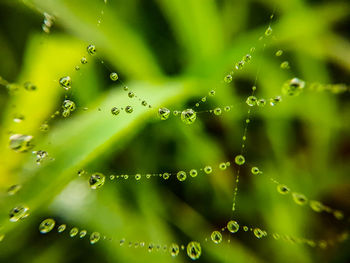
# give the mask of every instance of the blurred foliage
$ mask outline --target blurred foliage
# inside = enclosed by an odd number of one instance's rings
[[[87,182],[75,173],[81,168],[111,174],[151,173],[215,165],[224,160],[231,160],[239,151],[247,109],[244,103],[257,75],[258,96],[266,98],[280,94],[282,85],[285,80],[296,76],[308,82],[333,83],[349,83],[350,59],[349,21],[350,5],[347,1],[312,1],[290,0],[281,1],[197,0],[180,1],[176,0],[109,0],[105,9],[102,23],[98,28],[96,22],[104,5],[102,0],[9,0],[0,2],[0,77],[19,86],[19,91],[9,92],[3,84],[0,90],[0,187],[2,192],[0,200],[0,231],[6,235],[0,246],[0,262],[170,262],[168,253],[148,253],[146,249],[119,247],[119,239],[167,244],[174,242],[184,244],[191,240],[204,240],[212,231],[224,225],[232,215],[231,207],[234,183],[234,168],[180,183],[175,180],[129,180],[106,183],[103,189],[96,191],[89,189]],[[336,95],[325,92],[306,91],[298,97],[287,99],[276,108],[268,107],[254,111],[248,135],[246,159],[269,175],[311,198],[350,213],[350,161],[349,94]],[[315,239],[331,239],[348,227],[325,214],[318,214],[296,205],[276,192],[275,187],[265,177],[251,178],[248,166],[243,169],[234,217],[240,222],[264,228],[270,233],[277,232]],[[216,245],[211,242],[202,242],[202,262],[350,262],[349,241],[324,250],[267,239],[257,240],[253,235],[239,232],[231,241]],[[204,114],[190,127],[177,120],[159,121],[153,113],[128,98],[120,85],[113,85],[108,79],[109,71],[96,59],[92,59],[78,71],[74,71],[90,42],[97,46],[98,55],[107,65],[118,73],[123,81],[156,108],[163,106],[180,109],[190,105],[214,87],[218,94],[205,105],[206,109],[230,104],[238,105],[229,113],[216,118]],[[52,217],[68,225],[100,232],[114,238],[113,242],[101,242],[91,247],[87,240],[69,239],[67,233],[42,235],[38,231],[38,225],[45,217]],[[46,133],[40,132],[39,126],[61,107],[65,92],[56,81],[66,74],[73,78],[73,88],[68,94],[80,108],[67,119],[59,118],[50,122],[50,130]],[[45,150],[56,160],[37,165],[32,153],[15,153],[8,148],[11,133],[29,134],[35,136],[35,150]],[[251,63],[226,86],[220,85],[225,74],[253,46],[257,48]],[[17,223],[8,222],[8,210],[20,204],[30,206],[30,217]],[[273,35],[263,52],[258,38],[264,33],[274,8]],[[48,35],[40,30],[44,11],[56,17],[52,32]],[[111,116],[111,106],[130,104],[135,108],[132,115]],[[283,59],[290,61],[291,69],[285,72],[279,68],[282,59],[273,55],[279,48],[284,51]],[[13,184],[22,184],[22,189],[14,196],[8,197],[5,190]],[[29,80],[37,86],[37,91],[25,91],[21,85]],[[17,124],[13,120],[18,113],[24,115],[25,120]],[[184,252],[175,261],[189,261]]]

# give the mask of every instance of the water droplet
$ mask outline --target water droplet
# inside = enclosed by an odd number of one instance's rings
[[[197,170],[195,169],[191,169],[189,173],[191,177],[196,177],[198,174]]]
[[[151,242],[148,247],[148,252],[152,252],[154,247],[154,246]]]
[[[225,106],[224,110],[227,112],[231,110],[231,107],[229,106]]]
[[[41,222],[40,226],[39,224],[39,229],[40,233],[44,234],[48,233],[54,228],[55,224],[55,220],[50,218],[48,218]]]
[[[129,93],[128,91],[128,96],[129,98],[133,98],[135,96],[134,92],[130,91]]]
[[[196,112],[194,110],[190,109],[185,109],[187,110],[182,111],[181,115],[181,119],[184,123],[189,125],[193,123],[196,119]]]
[[[113,81],[117,81],[118,79],[118,74],[116,72],[112,72],[111,74],[110,72],[110,79]]]
[[[252,167],[251,172],[253,175],[259,175],[260,173],[260,171],[258,167]]]
[[[218,107],[219,108],[215,108],[213,112],[214,112],[215,116],[216,114],[217,116],[222,114],[222,109]]]
[[[302,194],[293,192],[292,195],[294,202],[299,205],[305,205],[307,202],[308,201],[306,197]]]
[[[227,228],[231,233],[235,233],[238,232],[239,228],[239,226],[238,222],[234,221],[235,220],[230,220],[227,224]]]
[[[48,157],[48,153],[46,151],[40,150],[38,151],[33,151],[34,155],[35,153],[37,157],[36,163],[38,164],[42,164],[41,163],[44,159]]]
[[[273,233],[273,235],[272,235],[275,240],[276,240],[280,239],[280,235],[277,233]]]
[[[8,195],[12,196],[13,195],[14,195],[20,190],[22,186],[18,184],[17,184],[10,186],[7,190]]]
[[[87,50],[87,51],[90,55],[94,55],[96,53],[96,49],[95,45],[92,44],[88,45]]]
[[[232,82],[232,75],[229,74],[225,76],[224,81],[225,83],[229,83]]]
[[[170,110],[166,108],[159,108],[158,111],[158,116],[159,116],[161,120],[167,120],[169,118],[170,114]],[[174,110],[174,114],[175,116],[175,112]],[[177,116],[177,113],[176,114]]]
[[[215,96],[216,93],[215,90],[211,90],[208,94],[210,95],[208,96]]]
[[[111,113],[116,116],[117,115],[120,113],[120,109],[118,107],[114,107],[111,109]]]
[[[279,193],[284,195],[289,193],[290,191],[290,190],[286,185],[280,184],[278,185],[277,186],[277,190]]]
[[[249,229],[248,226],[243,226],[243,229],[246,233]]]
[[[93,244],[97,243],[100,239],[100,233],[98,232],[93,232],[90,236],[90,243]]]
[[[33,136],[27,135],[15,134],[10,137],[10,143],[9,145],[11,149],[17,152],[26,152],[35,146],[33,145],[32,144]]]
[[[71,87],[71,82],[72,84],[71,77],[69,76],[64,76],[66,77],[61,77],[59,80],[59,82],[60,86],[67,90],[69,90]]]
[[[261,238],[264,236],[264,232],[259,228],[254,228],[253,232],[256,237],[260,239]]]
[[[222,234],[218,231],[213,231],[211,235],[211,240],[216,244],[218,244],[222,242]]]
[[[289,69],[290,67],[289,66],[289,62],[287,61],[283,61],[280,66],[281,69]]]
[[[63,224],[59,226],[58,229],[58,233],[62,233],[64,230],[65,232],[66,226],[67,225]]]
[[[252,106],[251,107],[256,105],[257,103],[257,98],[254,96],[249,96],[246,101],[246,103],[248,106]]]
[[[75,237],[78,233],[79,232],[78,228],[74,227],[70,230],[70,235],[69,233],[70,237]]]
[[[73,112],[76,108],[75,103],[72,101],[67,99],[65,100],[64,100],[62,105],[63,111],[62,116],[64,117],[68,117],[72,111]]]
[[[82,63],[80,64],[87,64],[88,62],[87,58],[86,57],[82,57],[80,62]]]
[[[276,98],[270,98],[270,106],[274,106],[281,102],[282,100],[283,99],[279,96],[274,97]]]
[[[205,97],[201,98],[202,103],[203,102],[206,102],[207,98]]]
[[[262,107],[264,107],[266,104],[266,100],[264,99],[259,99],[257,102],[257,106]]]
[[[186,180],[186,176],[187,178],[186,173],[187,172],[181,171],[180,170],[177,174],[177,178],[179,181],[183,181]]]
[[[125,108],[125,112],[128,113],[132,113],[133,111],[133,107],[131,106],[126,106]]]
[[[242,69],[245,63],[244,61],[239,61],[237,64],[236,62],[235,69],[238,70]]]
[[[136,174],[135,177],[136,180],[140,180],[141,178],[141,174]]]
[[[101,173],[96,173],[92,174],[89,180],[89,184],[91,189],[97,189],[103,186],[105,182],[105,176]]]
[[[245,162],[245,157],[242,155],[237,155],[235,158],[235,163],[238,165],[243,165]]]
[[[297,78],[294,78],[285,82],[282,88],[282,92],[287,95],[291,96],[295,96],[300,94],[300,92],[302,92],[305,86],[305,82],[304,81]]]
[[[250,54],[246,54],[243,58],[243,61],[246,62],[250,62],[251,58],[251,55]]]
[[[266,30],[265,32],[265,36],[270,36],[272,32],[272,29],[270,25]]]
[[[179,253],[179,246],[177,244],[173,243],[172,243],[169,248],[169,251],[172,257],[174,257],[178,255]]]
[[[283,52],[282,50],[278,50],[275,54],[276,56],[280,56],[284,53]]]
[[[29,208],[25,206],[18,206],[10,210],[9,215],[9,220],[12,222],[17,222],[19,220],[26,218],[28,215],[29,217]]]
[[[87,232],[86,230],[81,230],[79,234],[80,239],[81,238],[84,238],[86,236]]]
[[[194,260],[198,259],[201,255],[201,247],[200,243],[195,241],[191,241],[187,246],[187,255],[193,260]]]
[[[143,100],[141,103],[142,106],[147,106],[147,101]]]
[[[163,173],[163,179],[167,180],[168,178],[169,180],[170,174],[169,173]]]
[[[314,212],[319,212],[323,211],[324,207],[322,203],[318,201],[312,200],[310,200],[309,204],[312,210],[316,211]]]
[[[220,163],[219,165],[219,169],[224,170],[226,170],[227,166],[226,163],[222,162],[224,163]]]
[[[204,171],[207,175],[208,174],[212,173],[212,167],[210,166],[206,166],[204,167]]]
[[[24,85],[25,90],[29,91],[33,91],[37,89],[37,88],[33,83],[29,82],[25,82]]]

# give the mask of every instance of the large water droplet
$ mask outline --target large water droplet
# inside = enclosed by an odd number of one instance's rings
[[[200,243],[195,241],[191,241],[187,246],[187,255],[193,260],[194,260],[198,259],[201,255],[201,247]]]
[[[187,110],[182,111],[181,116],[181,120],[186,124],[190,124],[194,123],[194,122],[196,119],[196,112],[194,110],[190,109],[185,109]]]
[[[49,218],[44,220],[43,220],[39,226],[39,229],[40,233],[45,234],[49,232],[54,228],[55,224],[55,220],[51,218]]]
[[[10,136],[10,143],[9,145],[11,149],[17,152],[25,152],[29,150],[35,146],[33,145],[32,144],[33,136],[27,135],[17,134]]]
[[[29,208],[26,206],[18,206],[10,210],[9,215],[9,220],[12,222],[17,222],[19,220],[26,218],[28,215],[29,217]]]
[[[103,186],[105,182],[105,176],[101,173],[95,173],[93,174],[92,174],[89,180],[89,184],[91,189],[95,189],[99,188]]]

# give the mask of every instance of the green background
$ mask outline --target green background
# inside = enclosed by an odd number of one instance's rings
[[[266,99],[281,94],[281,86],[287,79],[298,77],[309,83],[349,83],[350,59],[349,24],[350,4],[345,1],[252,1],[166,0],[144,1],[139,0],[109,1],[105,7],[102,0],[64,0],[2,1],[0,5],[0,76],[19,89],[10,93],[4,84],[0,90],[0,232],[6,235],[0,245],[0,262],[150,262],[191,261],[183,251],[175,260],[166,252],[148,252],[146,248],[128,248],[128,242],[144,242],[164,245],[172,243],[185,244],[192,240],[200,240],[202,248],[201,262],[350,262],[349,241],[324,249],[274,240],[271,236],[273,232],[318,240],[332,240],[349,227],[348,217],[340,221],[325,213],[317,214],[307,207],[297,206],[290,196],[279,195],[269,176],[288,185],[293,190],[349,214],[350,186],[349,93],[335,94],[307,90],[297,97],[284,98],[278,106],[254,109],[247,134],[246,166],[242,167],[237,202],[237,211],[232,215],[231,209],[236,168],[233,164],[227,171],[218,171],[218,163],[232,160],[239,153],[248,107],[244,102],[257,76],[257,97]],[[155,111],[160,107],[180,110],[190,107],[213,88],[217,94],[199,108],[205,110],[234,104],[230,112],[218,117],[208,113],[199,114],[196,122],[189,126],[172,116],[166,121],[159,121]],[[46,217],[53,217],[59,223],[101,233],[112,238],[112,242],[102,241],[91,247],[87,239],[69,238],[67,231],[59,235],[55,230],[46,235],[39,234],[38,225]],[[203,241],[216,229],[221,229],[231,217],[240,223],[265,229],[269,236],[259,240],[250,232],[224,236],[224,241],[219,245]],[[41,166],[35,165],[35,156],[30,153],[15,153],[8,148],[9,136],[14,133],[34,135],[35,150],[46,150],[55,161],[45,160]],[[136,174],[187,171],[212,164],[215,173],[180,182],[173,178],[166,181],[159,178],[135,180],[132,175]],[[130,174],[130,179],[109,181],[99,190],[89,190],[87,177],[79,178],[76,173],[81,168],[106,174]],[[61,105],[65,94],[77,104],[78,109],[67,119],[58,117],[50,122],[50,130],[45,134],[38,129]],[[140,97],[153,105],[153,111],[141,106],[138,100],[128,98],[121,85],[110,81],[108,68],[118,72],[121,80]],[[232,84],[223,84],[223,77],[254,46],[251,62],[235,75]],[[8,211],[21,203],[30,207],[30,216],[16,223],[8,222]],[[42,32],[43,11],[57,18],[49,35]],[[113,106],[123,107],[127,105],[135,106],[132,114],[111,115],[110,110]],[[58,85],[58,78],[70,75],[73,81],[72,89],[67,93]],[[275,15],[272,23],[273,35],[259,42],[268,25],[274,9]],[[14,196],[8,197],[5,190],[13,184],[22,184],[22,189]],[[92,43],[98,48],[96,57],[86,55],[86,46]],[[28,80],[38,86],[36,91],[25,91],[21,85]],[[252,165],[258,166],[265,174],[253,177],[249,172]],[[20,123],[15,123],[12,118],[20,113],[26,118]],[[289,61],[290,70],[281,70],[281,61]],[[88,64],[80,65],[81,56],[87,56]],[[104,13],[101,25],[96,27],[102,9]],[[273,55],[280,49],[284,51],[282,58]],[[118,241],[126,237],[126,245],[120,247]],[[104,60],[105,68],[97,58]]]

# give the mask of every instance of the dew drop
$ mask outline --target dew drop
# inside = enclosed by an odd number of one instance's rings
[[[82,57],[80,62],[82,63],[80,64],[87,64],[88,61],[86,57]]]
[[[297,78],[292,78],[294,79],[289,80],[285,83],[284,84],[282,88],[282,92],[287,95],[291,96],[295,96],[300,94],[304,88],[305,87],[305,83],[304,81]]]
[[[250,62],[251,58],[251,55],[250,54],[246,54],[243,58],[243,61],[246,62]]]
[[[172,243],[169,248],[169,251],[172,257],[174,257],[178,255],[179,253],[179,246],[177,244],[173,243]]]
[[[111,113],[116,116],[117,115],[120,113],[120,109],[118,107],[114,107],[111,109]]]
[[[40,226],[39,224],[39,229],[40,233],[44,234],[48,233],[54,228],[55,224],[55,220],[51,218],[48,218],[41,222]]]
[[[258,167],[252,167],[251,169],[251,173],[254,175],[259,175],[260,173],[260,171]]]
[[[249,96],[246,101],[246,104],[251,107],[256,105],[257,103],[257,98],[254,96]]]
[[[92,44],[88,45],[87,50],[87,51],[90,55],[94,55],[96,53],[96,49],[95,45]]]
[[[270,26],[266,29],[265,33],[265,36],[270,36],[272,33],[272,28]]]
[[[290,191],[290,190],[286,185],[280,184],[278,186],[277,184],[277,189],[278,193],[282,194],[284,195],[289,193]]]
[[[168,178],[169,180],[170,174],[168,173],[163,173],[162,177],[163,175],[163,179],[167,180]]]
[[[86,230],[81,230],[79,234],[80,239],[81,238],[84,238],[86,236],[87,232]]]
[[[147,106],[147,101],[143,100],[141,103],[142,106]]]
[[[179,171],[177,174],[177,178],[179,181],[183,181],[186,180],[187,176],[186,177],[186,172],[182,171]]]
[[[194,260],[198,259],[201,255],[201,247],[200,243],[195,241],[191,241],[187,246],[187,255],[193,260]]]
[[[215,90],[211,90],[208,94],[210,95],[208,96],[215,96],[216,93]]]
[[[17,184],[10,186],[7,190],[7,194],[11,196],[16,194],[21,188],[22,186],[18,184]]]
[[[196,119],[196,112],[194,110],[190,109],[185,109],[187,110],[182,111],[181,115],[181,119],[184,123],[189,125],[193,123]]]
[[[33,145],[32,144],[33,136],[27,135],[17,134],[10,136],[10,143],[9,145],[11,149],[17,152],[26,152],[35,146]]]
[[[167,120],[169,118],[170,114],[170,110],[166,108],[159,108],[158,111],[158,116],[159,116],[161,120]],[[175,116],[175,112],[174,110],[174,114]]]
[[[229,74],[225,76],[224,81],[225,83],[229,83],[232,82],[232,75]]]
[[[58,233],[61,233],[65,231],[66,227],[66,226],[67,225],[63,224],[59,226],[58,229]]]
[[[211,235],[211,240],[216,244],[218,244],[222,242],[222,234],[218,231],[213,231]]]
[[[67,99],[65,100],[64,101],[62,105],[63,111],[62,116],[64,117],[68,117],[72,111],[73,112],[76,108],[75,103],[72,101]]]
[[[105,182],[105,176],[101,173],[96,173],[92,174],[89,180],[89,184],[91,189],[97,189],[103,186]]]
[[[284,53],[283,52],[282,50],[278,50],[275,54],[276,56],[280,56]]]
[[[116,72],[112,72],[111,74],[110,72],[110,79],[113,81],[117,81],[118,79],[118,74]]]
[[[214,114],[218,116],[222,114],[222,109],[218,107],[216,108],[215,108],[213,112],[214,112]]]
[[[19,220],[26,218],[28,215],[29,217],[29,208],[25,206],[18,206],[10,210],[9,215],[9,220],[12,222],[17,222]]]
[[[69,90],[71,87],[71,82],[72,84],[71,77],[69,76],[64,76],[66,77],[61,77],[59,80],[59,82],[60,86],[67,90]]]
[[[274,97],[276,98],[270,98],[270,106],[275,106],[281,102],[282,100],[283,99],[279,96]]]
[[[29,82],[25,82],[24,85],[24,89],[28,91],[33,91],[37,89],[37,88],[33,83]]]
[[[235,220],[230,220],[227,224],[227,228],[231,233],[235,233],[238,232],[239,228],[239,226],[238,222],[234,221]]]
[[[219,165],[219,169],[224,170],[226,170],[227,166],[226,163],[222,162],[224,163],[220,163]]]
[[[244,61],[239,61],[237,64],[236,62],[235,69],[238,70],[242,69],[245,63]]]
[[[231,107],[229,106],[225,106],[224,111],[228,112],[229,111],[231,110]]]
[[[289,66],[289,62],[287,61],[283,61],[280,66],[281,69],[289,69],[290,67]]]
[[[197,170],[195,169],[191,169],[189,173],[191,177],[196,177],[198,174]]]
[[[204,171],[207,175],[208,174],[212,173],[212,167],[210,166],[206,166],[204,167]]]
[[[249,229],[248,226],[243,226],[243,229],[246,233]]]
[[[242,155],[237,155],[235,158],[235,163],[238,165],[243,165],[245,162],[245,157]]]
[[[293,192],[292,195],[294,202],[299,205],[305,205],[307,202],[308,201],[306,197],[302,194]]]
[[[93,244],[97,243],[100,239],[100,233],[98,232],[93,232],[90,236],[90,243]]]
[[[316,211],[314,212],[319,212],[323,211],[324,207],[322,203],[318,201],[312,200],[310,200],[309,204],[312,210]]]
[[[141,178],[141,174],[136,174],[135,177],[136,180],[140,180]]]
[[[135,96],[134,92],[130,91],[129,93],[128,91],[128,97],[131,98],[135,97]]]
[[[266,100],[264,99],[259,99],[257,102],[257,106],[260,107],[264,107],[266,104]]]
[[[264,236],[264,232],[259,228],[254,228],[253,232],[256,238],[257,237],[259,239],[263,237]]]
[[[125,107],[125,112],[128,113],[132,113],[133,111],[133,107],[128,105],[128,106]]]
[[[78,228],[74,227],[70,230],[69,236],[70,234],[70,237],[75,237],[78,233],[79,232]]]

